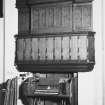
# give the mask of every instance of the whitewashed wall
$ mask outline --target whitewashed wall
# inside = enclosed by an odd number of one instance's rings
[[[4,39],[3,41],[4,37],[3,39],[4,32],[3,28],[4,30],[4,24],[3,26],[4,20],[3,18],[0,18],[0,83],[4,82],[3,81],[3,47]]]
[[[16,70],[14,65],[15,49],[15,40],[14,35],[17,34],[18,28],[18,16],[17,9],[15,7],[15,0],[5,0],[5,14],[4,12],[5,16],[5,80],[9,79],[7,78],[12,78],[17,75],[17,70]]]
[[[105,51],[104,50],[105,46],[103,45],[105,45],[104,40],[105,37],[104,32],[104,18],[103,16],[105,15],[104,13],[105,7],[104,7],[105,5],[104,0],[94,0],[93,5],[93,28],[95,32],[96,30],[95,41],[95,55],[96,63],[95,67],[93,71],[89,73],[79,73],[79,105],[103,105],[105,104],[104,101],[104,86],[103,88],[104,82],[104,68],[105,70],[104,65],[104,55]]]
[[[96,55],[96,63],[95,67],[93,71],[88,73],[79,73],[79,78],[78,83],[79,81],[78,87],[79,91],[78,95],[79,99],[79,105],[104,105],[104,97],[103,97],[105,92],[103,86],[105,87],[104,82],[104,58],[104,50],[105,46],[103,46],[105,42],[104,41],[105,36],[104,33],[104,26],[103,22],[104,16],[104,12],[102,12],[102,9],[105,10],[105,8],[103,5],[104,0],[94,0],[93,7],[93,28],[96,33],[95,38],[96,43],[95,41]],[[15,47],[15,41],[13,36],[15,35],[13,34],[17,34],[18,25],[17,24],[17,11],[15,7],[15,0],[5,0],[5,80],[8,80],[6,79],[11,78],[18,74],[18,73],[14,66]],[[1,75],[2,68],[0,68],[0,78],[4,78]],[[1,56],[3,54],[0,54],[0,58]],[[0,37],[4,37],[2,36],[0,36]],[[2,48],[1,45],[0,48]],[[2,43],[1,41],[0,43]],[[2,65],[1,63],[0,65]]]
[[[104,73],[104,54],[103,56],[104,52],[104,42],[103,44],[104,40],[104,34],[103,29],[104,31],[103,24],[104,24],[103,19],[104,19],[103,17],[104,13],[103,8],[104,4],[103,1],[105,0],[94,0],[93,5],[93,28],[96,33],[95,38],[95,55],[96,63],[95,67],[93,71],[89,73],[79,73],[79,105],[104,105],[105,103],[104,104],[104,99],[103,95],[105,94],[103,91],[104,87],[103,89],[104,75],[103,75]]]

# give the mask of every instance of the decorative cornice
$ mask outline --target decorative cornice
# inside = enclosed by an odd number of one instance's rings
[[[17,62],[16,66],[18,71],[23,72],[32,72],[47,73],[56,73],[54,72],[59,73],[67,73],[82,72],[88,72],[92,70],[93,70],[95,62],[94,64],[94,62],[92,63],[80,63],[76,64],[78,63],[72,64],[61,64],[63,63],[59,64],[52,64],[54,65],[50,64],[25,64],[25,61],[24,64],[18,64]]]
[[[17,8],[26,7],[31,5],[35,5],[46,4],[56,3],[63,2],[67,2],[80,3],[86,3],[94,1],[92,0],[16,0],[16,6]]]

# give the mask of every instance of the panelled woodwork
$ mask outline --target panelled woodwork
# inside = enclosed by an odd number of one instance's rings
[[[28,33],[29,31],[29,8],[20,8],[22,9],[18,9],[18,32],[21,33]]]
[[[52,65],[57,64],[65,64],[66,66],[68,65],[72,67],[72,63],[76,65],[77,63],[83,64],[81,63],[92,64],[90,63],[94,64],[95,63],[94,58],[94,33],[90,32],[84,32],[82,33],[65,33],[56,35],[47,35],[47,37],[42,34],[38,35],[29,35],[28,38],[25,34],[24,36],[18,35],[16,37],[16,43],[17,47],[16,54],[16,62],[14,62],[18,65],[19,64],[27,65],[28,64],[33,64],[34,67],[37,64],[43,65],[52,64]],[[93,67],[90,67],[90,71],[92,68]],[[73,68],[77,68],[76,66]],[[49,72],[53,72],[52,70]],[[88,69],[87,70],[88,72]]]
[[[88,60],[95,61],[92,59],[94,56],[94,35],[90,36],[90,34],[88,37],[88,33],[80,34],[79,33],[75,34],[66,33],[65,36],[59,35],[60,36],[52,35],[50,38],[42,36],[39,37],[39,36],[30,35],[28,38],[25,36],[16,36],[17,38],[17,49],[16,54],[18,62],[19,61],[23,61],[28,60],[28,61],[33,60],[33,61],[38,60],[78,60],[76,61],[84,60]],[[91,57],[88,56],[91,55]],[[91,46],[90,44],[91,42]]]
[[[21,0],[23,1],[17,0],[16,5],[18,9],[18,35],[16,35],[16,51],[15,64],[17,65],[17,69],[21,71],[21,70],[26,71],[30,71],[34,72],[39,71],[35,69],[37,69],[41,72],[47,71],[54,72],[58,69],[59,73],[62,68],[61,72],[65,68],[64,72],[70,72],[89,71],[93,69],[95,62],[94,40],[94,34],[92,26],[92,0],[49,0],[29,0]]]
[[[92,31],[92,5],[89,3],[85,3],[83,4],[74,4],[73,7],[73,31]]]
[[[76,3],[72,4],[71,2],[65,2],[67,3],[50,4],[34,6],[31,7],[31,11],[29,7],[21,8],[17,11],[19,11],[19,33],[24,33],[31,32],[32,34],[35,33],[43,33],[64,32],[81,31],[92,31],[92,4],[90,3],[79,3],[81,4]]]
[[[61,4],[63,3],[57,4],[44,5],[36,6],[32,6],[31,9],[31,13],[29,12],[29,8],[21,8],[19,11],[19,31],[20,33],[24,33],[29,31],[29,25],[31,28],[31,33],[45,33],[62,32],[68,32],[72,31],[72,7],[71,2],[67,2],[69,3]],[[31,18],[29,22],[29,20],[30,16]]]

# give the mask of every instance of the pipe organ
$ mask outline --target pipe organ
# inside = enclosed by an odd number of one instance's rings
[[[64,0],[46,1],[47,0],[41,1],[33,1],[35,0],[25,1],[26,0],[21,1],[17,0],[18,15],[18,21],[19,25],[18,30],[18,35],[16,35],[16,57],[15,61],[17,68],[20,71],[37,72],[68,72],[83,72],[92,70],[94,66],[95,61],[94,58],[95,54],[94,53],[94,33],[92,30],[92,3],[88,1],[84,0],[86,1],[83,3],[77,0],[77,1]]]
[[[20,97],[25,105],[46,105],[50,104],[55,105],[53,104],[59,105],[57,104],[64,105],[78,105],[78,72],[88,72],[93,70],[95,62],[94,34],[92,24],[92,0],[16,0],[16,7],[18,10],[18,33],[19,34],[15,35],[16,40],[15,63],[16,68],[20,72],[29,72],[33,73],[33,76],[22,83],[20,87]]]

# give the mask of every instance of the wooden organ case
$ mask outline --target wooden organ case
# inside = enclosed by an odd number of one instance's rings
[[[92,0],[16,0],[16,6],[18,10],[18,35],[15,36],[16,40],[15,64],[19,72],[33,72],[34,76],[26,81],[25,81],[20,90],[23,89],[21,92],[23,97],[28,98],[26,99],[32,100],[33,104],[31,103],[33,105],[42,104],[47,105],[53,103],[53,104],[68,105],[77,105],[78,103],[78,72],[88,72],[92,70],[93,70],[95,62],[94,38],[94,36],[95,32],[93,32],[92,23]],[[43,78],[39,76],[37,81],[36,75],[35,77],[36,72],[37,73],[43,73],[43,75],[47,75]],[[22,91],[24,90],[25,92]],[[44,99],[44,104],[43,102]]]

